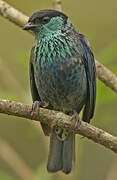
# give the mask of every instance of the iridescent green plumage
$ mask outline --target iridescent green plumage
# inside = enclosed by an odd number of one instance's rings
[[[65,27],[61,17],[53,17],[49,23],[48,25],[44,25],[42,31],[41,29],[39,34],[37,31],[36,36],[37,43],[35,49],[35,53],[36,57],[34,58],[38,61],[41,61],[41,63],[50,62],[51,62],[56,58],[58,58],[60,62],[61,61],[63,57],[65,60],[66,55],[73,56],[71,55],[75,55],[72,53],[77,53],[78,50],[75,43],[73,38],[70,36],[69,35],[71,32],[71,24],[69,20],[67,20],[66,25]],[[61,33],[61,26],[62,28],[63,33]],[[49,27],[53,26],[52,27],[52,28]],[[56,26],[56,30],[55,28]],[[68,37],[67,35],[68,33]]]
[[[23,28],[32,30],[35,32],[36,40],[36,44],[32,51],[31,55],[30,68],[30,79],[32,96],[34,101],[43,101],[48,104],[48,108],[62,111],[68,114],[72,114],[75,112],[79,113],[84,106],[83,116],[83,120],[89,122],[93,116],[95,104],[96,84],[94,58],[89,46],[87,39],[81,34],[75,31],[73,26],[67,16],[57,11],[53,10],[43,10],[33,14],[29,20],[29,23]],[[46,135],[47,134],[51,133],[50,138],[50,149],[47,167],[48,171],[53,172],[60,170],[67,174],[71,171],[74,158],[74,134],[63,129],[57,128],[50,129],[47,125],[43,124],[42,123],[42,127]]]

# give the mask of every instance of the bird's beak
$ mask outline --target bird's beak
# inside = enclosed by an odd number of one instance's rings
[[[23,30],[31,30],[39,26],[38,25],[33,24],[30,22],[28,22],[23,28]]]

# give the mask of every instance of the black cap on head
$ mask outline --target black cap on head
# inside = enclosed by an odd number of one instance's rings
[[[44,22],[43,20],[42,22],[43,19],[47,17],[49,19],[45,19],[46,21],[51,19],[53,17],[59,16],[63,18],[65,24],[66,24],[68,17],[63,13],[59,11],[50,9],[45,9],[47,10],[41,10],[34,13],[32,15],[29,19],[28,24],[25,25],[23,29],[25,30],[29,30],[34,28],[38,26],[36,25],[39,23],[35,23],[36,21],[34,20],[40,20],[40,24]]]
[[[34,19],[38,17],[39,18],[41,19],[42,18],[47,16],[51,18],[56,16],[60,16],[64,18],[64,20],[67,20],[68,17],[63,13],[59,11],[51,9],[47,9],[45,10],[41,10],[34,13],[32,15],[29,19],[29,22],[33,21]]]

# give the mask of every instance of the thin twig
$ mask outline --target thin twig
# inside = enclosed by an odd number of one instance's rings
[[[28,19],[29,18],[22,13],[11,6],[2,0],[0,0],[0,14],[5,18],[6,18],[14,23],[19,26],[22,27],[27,23]],[[117,77],[108,69],[103,65],[97,61],[96,62],[96,67],[97,77],[110,88],[116,92],[117,94]],[[59,4],[60,1],[59,0],[57,1],[57,0],[55,1],[59,3],[58,4]],[[57,10],[57,5],[56,3],[56,8]],[[60,5],[59,9],[61,7]]]
[[[106,86],[110,87],[113,91],[117,92],[117,76],[108,69],[103,65],[97,61],[95,59],[96,68],[96,72],[98,79],[100,79]]]
[[[8,165],[9,166],[11,167],[21,180],[32,180],[34,179],[34,175],[31,168],[27,165],[24,161],[8,143],[0,137],[0,158],[5,161]]]
[[[53,0],[53,5],[54,9],[59,10],[57,11],[62,11],[61,0]]]
[[[50,110],[44,108],[40,108],[40,112],[36,111],[34,113],[33,117],[31,117],[31,106],[20,103],[18,103],[6,100],[0,100],[0,113],[2,113],[15,116],[26,118],[27,118],[33,122],[35,122],[31,120],[39,121],[48,124],[50,127],[57,126],[64,128],[66,128],[70,131],[72,131],[77,134],[78,133],[92,140],[97,143],[102,145],[116,153],[117,153],[117,137],[113,136],[110,134],[85,122],[82,121],[81,120],[79,125],[76,129],[75,126],[75,120],[71,120],[71,116],[69,116],[61,112]],[[38,123],[34,123],[37,125],[38,127]],[[23,118],[19,119],[21,120]]]
[[[13,22],[15,24],[21,27],[22,27],[27,23],[28,19],[28,17],[19,11],[14,8],[4,1],[0,0],[0,13],[3,17],[8,19],[8,20]]]

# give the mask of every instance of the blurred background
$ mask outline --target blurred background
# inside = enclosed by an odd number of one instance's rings
[[[35,174],[42,180],[83,180],[117,180],[117,155],[105,148],[85,138],[81,138],[81,136],[77,135],[76,142],[76,164],[72,173],[66,176],[62,173],[50,174],[46,172],[46,164],[48,152],[49,138],[44,136],[41,128],[37,128],[24,119],[14,117],[0,114],[0,137],[4,138],[20,155],[32,169]],[[85,35],[89,40],[96,59],[97,59],[117,75],[117,1],[115,0],[110,1],[104,0],[92,0],[88,1],[82,0],[62,0],[62,9],[69,17],[76,28]],[[35,38],[12,23],[8,22],[7,20],[0,16],[0,98],[31,104],[32,103],[29,84],[29,61],[30,51]],[[97,80],[97,98],[95,116],[91,123],[96,126],[105,130],[112,134],[117,136],[117,94],[104,85],[104,84]],[[48,0],[37,0],[33,1],[23,0],[18,1],[14,0],[7,0],[7,2],[24,13],[29,16],[35,11],[42,9],[52,8],[52,1]],[[7,164],[0,160],[0,180],[15,180],[19,179],[15,173]]]

